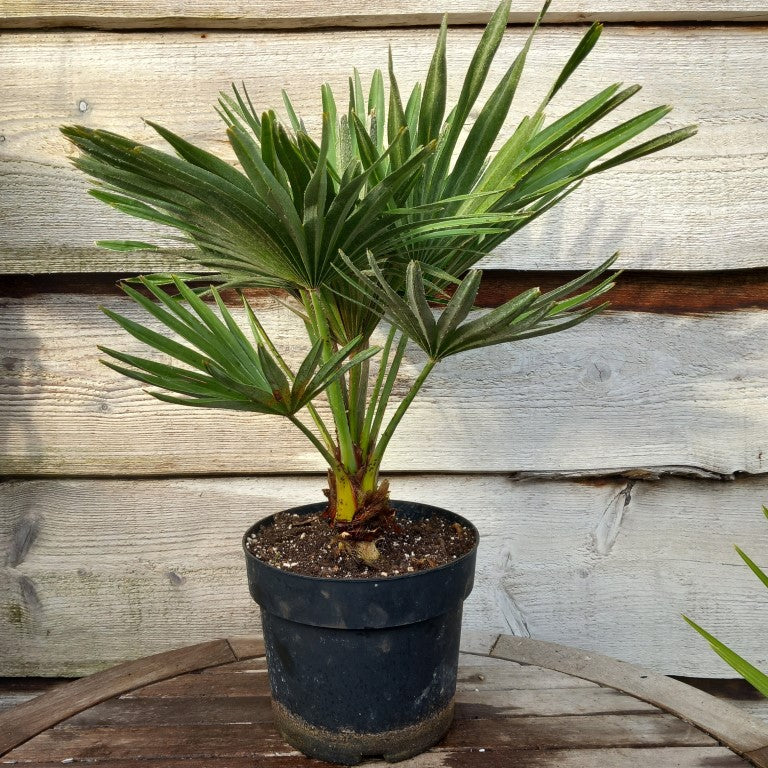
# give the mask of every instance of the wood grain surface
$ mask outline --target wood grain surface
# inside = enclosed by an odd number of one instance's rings
[[[674,765],[683,768],[703,765],[728,768],[747,764],[729,750],[751,753],[754,766],[768,766],[751,748],[768,740],[768,728],[711,697],[681,684],[602,657],[600,670],[580,651],[504,635],[497,637],[491,659],[484,654],[461,654],[457,684],[456,718],[448,734],[434,748],[406,762],[414,768],[478,766],[493,768],[510,765],[624,768],[628,766]],[[109,768],[132,766],[226,765],[240,768],[246,758],[264,765],[299,768],[314,764],[282,742],[272,723],[264,657],[222,664],[197,646],[163,654],[163,664],[145,658],[113,670],[108,683],[112,698],[72,696],[66,707],[74,714],[65,720],[49,717],[51,728],[40,722],[35,736],[3,755],[6,763],[42,766],[65,763],[97,765]],[[57,688],[49,694],[0,716],[0,726],[35,706],[42,715],[60,713],[64,694],[88,687],[97,692],[100,674]],[[718,712],[724,716],[713,726],[721,746],[703,731],[712,730],[708,717]],[[630,696],[618,689],[634,684],[626,680],[628,674],[638,681],[640,693]],[[546,663],[558,668],[573,667],[572,675],[546,668]],[[523,653],[524,666],[506,659]],[[641,701],[652,689],[655,705]],[[168,678],[171,666],[178,666],[179,675]],[[367,760],[366,765],[381,768],[382,763]],[[174,654],[184,658],[184,663],[173,663]],[[199,669],[195,669],[191,653],[196,653]],[[538,653],[541,666],[530,665]],[[597,682],[580,679],[591,675]],[[152,672],[141,669],[148,662]]]
[[[652,744],[648,746],[605,748],[545,749],[523,749],[494,746],[490,748],[453,747],[427,752],[403,764],[409,768],[503,768],[510,766],[522,768],[593,768],[598,765],[607,768],[656,768],[670,766],[677,768],[744,768],[750,764],[727,749],[719,746],[694,747],[660,747]],[[253,768],[253,757],[207,755],[202,758],[154,758],[144,760],[113,758],[89,758],[85,761],[73,761],[71,765],[80,766],[92,765],[101,768],[138,768],[142,763],[149,768]],[[260,765],[269,768],[316,768],[317,763],[313,764],[281,745],[277,750],[255,753]],[[27,762],[38,768],[61,768],[61,761],[48,762],[34,759]],[[390,763],[374,760],[365,763],[366,768],[389,768]]]
[[[352,4],[332,0],[324,2],[313,0],[297,3],[286,0],[241,0],[235,3],[218,0],[171,2],[167,0],[152,2],[141,0],[94,2],[90,0],[5,0],[0,13],[0,26],[15,28],[78,26],[109,29],[148,28],[184,28],[279,29],[325,27],[357,27],[437,25],[443,12],[448,12],[451,24],[484,24],[496,6],[496,0],[444,0],[438,6],[412,0],[363,1]],[[573,23],[596,19],[607,22],[692,21],[720,21],[759,22],[768,19],[764,5],[756,0],[727,1],[683,0],[559,0],[547,16],[548,23]],[[510,23],[531,23],[542,5],[536,0],[514,2],[510,17]]]
[[[746,713],[768,724],[768,699],[761,694],[742,678],[698,678],[681,675],[678,679],[703,691],[721,700],[729,702]]]
[[[658,675],[650,675],[642,668],[591,652],[582,651],[557,644],[507,636],[501,636],[491,652],[491,656],[548,668],[605,685],[654,705],[697,726],[743,756],[758,754],[768,747],[768,730],[765,725],[753,719],[737,709],[683,683]],[[768,762],[760,758],[755,761],[757,765],[768,766]]]
[[[112,212],[86,195],[87,183],[67,162],[68,150],[57,129],[61,123],[81,123],[125,133],[141,140],[153,140],[141,117],[154,120],[228,158],[222,127],[212,108],[218,93],[234,80],[245,79],[257,107],[280,105],[280,89],[286,86],[311,131],[318,129],[320,83],[328,81],[343,94],[352,64],[360,67],[364,78],[386,63],[387,45],[392,44],[402,89],[425,76],[436,34],[432,29],[270,33],[266,32],[99,33],[79,31],[5,34],[0,49],[0,65],[7,74],[0,82],[0,100],[5,106],[0,122],[0,158],[5,166],[0,185],[8,225],[0,233],[0,272],[144,271],[180,266],[181,259],[149,253],[115,254],[94,249],[96,239],[151,238],[151,229]],[[553,117],[614,81],[637,82],[646,87],[633,101],[636,111],[663,103],[676,105],[659,130],[698,122],[700,135],[663,153],[590,180],[566,202],[519,233],[488,260],[488,266],[511,269],[578,269],[590,266],[620,248],[624,268],[695,270],[766,266],[767,157],[768,127],[763,106],[768,100],[768,79],[749,75],[761,71],[768,46],[765,27],[614,26],[607,29],[598,48],[552,106]],[[535,107],[579,39],[581,29],[547,27],[537,40],[518,97],[515,118]],[[454,101],[480,31],[460,28],[449,33],[449,101]],[[523,42],[525,30],[510,28],[490,80],[495,81]],[[634,113],[624,106],[616,120]]]
[[[16,745],[78,713],[122,693],[163,679],[180,675],[207,667],[225,664],[248,657],[237,653],[226,639],[219,639],[128,662],[67,684],[42,696],[22,704],[0,715],[0,756]],[[259,638],[249,641],[249,648],[257,653],[250,655],[264,655],[263,644]]]
[[[430,471],[615,473],[630,469],[677,468],[681,471],[726,475],[763,472],[768,423],[764,392],[768,383],[768,361],[763,340],[768,324],[768,312],[747,311],[700,316],[665,316],[643,313],[609,313],[573,330],[512,345],[498,346],[448,359],[435,370],[396,433],[384,462],[387,471]],[[0,334],[4,339],[0,385],[0,475],[118,475],[240,474],[324,471],[312,445],[290,424],[274,417],[201,410],[163,404],[146,395],[140,386],[99,364],[98,344],[143,355],[147,351],[98,310],[100,302],[133,318],[144,316],[129,300],[113,296],[59,294],[0,300]],[[294,315],[268,297],[256,304],[264,323],[290,361],[304,353],[303,334]],[[417,349],[408,354],[395,390],[402,395],[423,363]]]
[[[734,674],[679,617],[685,612],[759,666],[768,666],[762,631],[766,615],[763,592],[731,546],[738,543],[764,568],[768,529],[758,504],[768,496],[768,482],[764,478],[742,479],[729,483],[685,480],[585,482],[514,480],[506,477],[405,475],[391,477],[393,497],[425,501],[456,510],[476,522],[481,534],[475,589],[464,606],[465,629],[513,633],[576,646],[637,663],[659,672],[727,677]],[[120,662],[224,633],[247,634],[258,630],[258,609],[248,596],[240,538],[255,519],[290,506],[321,499],[322,477],[231,479],[18,481],[0,484],[0,551],[8,553],[8,564],[0,569],[0,675],[81,675]]]

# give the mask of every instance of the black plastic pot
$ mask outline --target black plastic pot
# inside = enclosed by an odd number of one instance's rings
[[[469,553],[446,565],[425,571],[379,579],[351,579],[311,577],[287,572],[264,563],[248,551],[245,541],[273,518],[262,519],[247,531],[243,540],[251,595],[260,606],[274,713],[278,727],[288,742],[311,757],[352,765],[369,756],[382,756],[389,761],[403,760],[429,748],[443,736],[452,722],[463,603],[473,586],[478,534],[474,526],[462,517],[437,507],[393,500],[398,516],[415,518],[440,515],[470,528],[475,533],[475,545]],[[327,505],[320,503],[288,509],[293,514],[318,514]]]

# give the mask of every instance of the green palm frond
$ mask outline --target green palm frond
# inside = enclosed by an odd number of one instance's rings
[[[375,487],[380,460],[393,431],[437,361],[465,351],[556,332],[581,323],[606,306],[600,299],[613,287],[615,276],[606,276],[615,256],[584,276],[550,292],[528,291],[487,312],[474,306],[482,274],[475,265],[501,243],[575,192],[589,177],[672,146],[696,133],[693,125],[648,138],[648,131],[668,115],[669,107],[656,107],[606,127],[606,122],[636,94],[640,86],[604,85],[586,101],[548,122],[545,112],[601,38],[600,24],[589,27],[538,104],[530,106],[494,152],[512,111],[534,38],[549,5],[547,0],[523,45],[495,86],[487,81],[506,29],[511,0],[503,0],[487,25],[472,56],[455,105],[447,104],[449,27],[443,19],[424,82],[401,94],[390,49],[386,75],[375,69],[367,89],[355,68],[343,100],[326,84],[321,85],[322,126],[319,138],[311,136],[287,93],[283,92],[284,121],[271,109],[257,109],[244,84],[220,95],[217,108],[238,163],[235,167],[155,122],[147,123],[170,148],[167,152],[107,131],[74,125],[61,130],[79,152],[73,164],[95,181],[92,196],[123,213],[155,224],[164,234],[159,244],[127,239],[104,240],[102,246],[119,251],[169,249],[168,243],[188,246],[177,253],[211,271],[203,283],[196,274],[147,276],[140,281],[151,298],[125,284],[126,293],[164,327],[163,333],[106,310],[127,331],[155,351],[171,357],[172,364],[107,350],[111,367],[157,389],[155,396],[173,403],[278,414],[290,418],[317,446],[343,484],[359,484],[357,501],[339,501],[345,516]],[[295,375],[245,304],[256,342],[248,342],[221,299],[219,290],[256,287],[276,291],[307,328],[310,350]],[[385,412],[409,340],[426,352],[429,360],[385,426]],[[370,337],[383,319],[391,325],[374,385],[369,393]],[[328,429],[311,400],[326,391],[335,429]],[[316,424],[314,432],[297,418],[304,408]],[[484,88],[491,92],[485,103],[477,104]],[[179,297],[163,290],[172,284]]]
[[[255,331],[255,344],[249,341],[226,306],[216,288],[210,289],[218,310],[218,314],[181,280],[176,278],[172,281],[179,292],[179,298],[167,293],[154,281],[141,278],[141,283],[157,301],[153,301],[127,284],[122,285],[124,292],[166,329],[181,337],[180,343],[157,331],[105,308],[104,312],[130,334],[143,343],[186,367],[166,364],[101,347],[101,351],[125,365],[102,361],[109,367],[129,377],[174,395],[151,391],[152,395],[164,401],[202,407],[252,411],[285,416],[293,416],[324,391],[330,383],[378,352],[380,348],[370,347],[356,354],[350,354],[362,339],[354,339],[323,362],[321,341],[314,344],[295,375],[289,370],[287,375]],[[254,318],[250,305],[244,300],[249,317]]]
[[[467,319],[474,306],[482,275],[481,270],[470,270],[447,302],[440,318],[436,319],[429,305],[424,276],[420,262],[410,261],[406,267],[405,290],[402,296],[380,268],[373,254],[368,252],[369,269],[363,272],[342,253],[346,269],[339,269],[340,274],[362,290],[367,300],[379,307],[383,317],[417,344],[432,360],[437,361],[464,351],[556,332],[581,323],[607,305],[593,303],[614,287],[617,275],[610,276],[583,292],[573,295],[576,291],[600,277],[615,263],[618,253],[590,272],[563,286],[543,295],[538,288],[533,288],[471,320]]]
[[[455,106],[446,114],[448,28],[442,24],[423,88],[417,83],[404,107],[390,54],[388,109],[382,73],[376,69],[367,93],[356,70],[350,79],[348,109],[340,110],[328,84],[321,88],[324,116],[320,143],[310,137],[286,93],[283,98],[289,122],[285,127],[271,110],[258,113],[244,85],[220,96],[218,111],[226,123],[229,139],[242,167],[240,171],[155,123],[148,123],[176,151],[176,157],[106,132],[71,126],[63,131],[82,153],[75,163],[101,184],[92,194],[120,211],[183,231],[185,240],[198,249],[193,258],[233,284],[298,290],[329,286],[340,318],[338,344],[370,332],[379,317],[359,310],[361,289],[339,279],[340,249],[360,268],[366,268],[366,252],[372,251],[384,272],[400,271],[399,293],[403,291],[406,265],[413,260],[457,280],[500,243],[571,194],[585,178],[666,148],[693,135],[695,127],[668,132],[615,155],[609,154],[661,121],[670,108],[654,108],[588,138],[586,133],[634,96],[640,86],[611,85],[547,125],[544,112],[554,95],[564,87],[600,39],[601,25],[591,25],[534,112],[524,117],[495,156],[490,152],[506,121],[547,2],[523,45],[471,125],[467,125],[504,34],[510,3],[502,1],[480,39]],[[151,244],[112,240],[113,248],[148,248]],[[445,279],[434,282],[435,294],[448,284]]]

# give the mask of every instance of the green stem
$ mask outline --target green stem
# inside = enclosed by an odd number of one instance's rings
[[[294,415],[289,415],[289,420],[303,432],[321,454],[331,468],[335,471],[341,468],[338,461],[335,458],[305,424],[304,424]]]
[[[361,395],[363,403],[365,402],[364,393],[367,388],[367,375],[362,366],[367,366],[367,361],[357,366],[349,371],[349,397],[348,401],[349,421],[351,435],[354,443],[360,444],[360,433],[363,420],[360,408]],[[355,353],[362,351],[368,346],[367,343],[363,343],[352,352]]]
[[[385,413],[386,408],[405,352],[408,338],[404,334],[400,338],[382,390],[377,405],[375,415],[369,437],[369,448],[376,444],[377,439]]]
[[[329,385],[327,390],[329,402],[333,415],[339,440],[339,448],[343,466],[353,474],[357,469],[357,462],[349,428],[349,424],[340,382],[336,379]],[[323,357],[326,362],[333,354],[329,331],[320,298],[315,290],[311,290],[310,296],[314,312],[316,327],[323,342]]]
[[[356,411],[356,417],[358,425],[358,431],[355,437],[356,444],[360,444],[362,436],[362,430],[365,417],[365,412],[370,376],[370,360],[366,359],[360,366],[360,381],[357,396],[355,403]],[[366,342],[366,347],[368,346],[368,342]]]
[[[263,342],[288,377],[292,382],[295,378],[295,375],[279,352],[260,322],[254,313],[250,313],[250,318]],[[306,408],[325,441],[326,447],[332,450],[334,446],[334,441],[329,431],[312,403],[308,403]]]
[[[391,347],[397,330],[395,326],[391,326],[386,339],[382,354],[378,373],[365,416],[361,438],[361,451],[364,457],[366,455],[371,441],[371,431],[379,395],[386,373]]]
[[[306,408],[314,422],[318,428],[328,448],[333,449],[335,444],[331,435],[325,424],[314,406],[310,403],[307,403]]]
[[[372,471],[377,472],[380,466],[383,455],[393,434],[413,400],[421,388],[424,382],[436,364],[436,360],[430,359],[419,374],[405,397],[401,402],[377,444],[372,456],[370,464]]]

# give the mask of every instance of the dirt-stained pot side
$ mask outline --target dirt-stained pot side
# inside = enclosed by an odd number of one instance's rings
[[[381,755],[392,762],[415,755],[437,742],[451,725],[455,690],[463,603],[473,586],[478,536],[476,528],[461,516],[433,506],[393,500],[398,516],[415,518],[438,515],[471,529],[476,543],[468,553],[441,567],[388,578],[323,578],[300,575],[276,568],[256,558],[246,546],[247,538],[272,521],[269,516],[247,531],[243,539],[250,593],[260,606],[273,704],[277,724],[287,741],[309,756],[354,765],[367,756]],[[319,515],[325,502],[290,509],[293,514]]]

